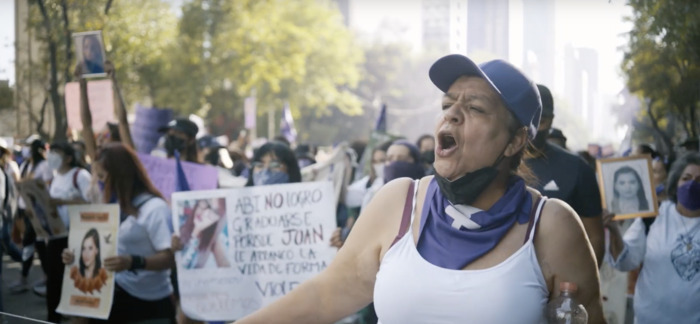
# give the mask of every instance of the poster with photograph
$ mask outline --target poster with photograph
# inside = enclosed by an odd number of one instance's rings
[[[43,180],[39,179],[32,179],[16,182],[16,188],[18,193],[26,203],[27,215],[35,231],[38,238],[45,239],[65,233],[66,230],[65,225],[61,219],[55,207],[50,204],[50,196]]]
[[[616,214],[614,220],[642,217],[655,217],[658,213],[658,207],[656,193],[652,185],[651,166],[651,160],[649,156],[634,156],[636,157],[614,158],[597,160],[597,170],[599,179],[601,198],[604,208],[611,212]]]
[[[68,240],[68,247],[75,255],[74,262],[66,266],[64,274],[60,304],[56,311],[63,314],[90,318],[107,319],[112,306],[114,291],[114,273],[106,270],[102,265],[106,258],[117,255],[117,243],[119,224],[119,204],[106,204],[92,205],[72,205],[67,208],[70,218],[71,227]]]
[[[78,63],[82,65],[83,78],[100,77],[106,76],[104,65],[106,55],[101,31],[87,31],[89,32],[73,33],[73,40],[75,44],[75,51]]]
[[[320,182],[302,183],[204,191],[177,192],[172,195],[173,224],[184,248],[175,253],[182,309],[189,318],[206,321],[226,321],[235,320],[251,313],[283,296],[304,281],[318,274],[328,266],[338,250],[330,246],[330,238],[336,226],[334,196],[331,182]]]

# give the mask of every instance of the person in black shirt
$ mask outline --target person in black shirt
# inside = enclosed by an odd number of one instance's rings
[[[594,170],[580,157],[548,142],[547,138],[549,134],[554,116],[553,109],[553,98],[547,87],[537,84],[541,97],[543,108],[541,120],[537,134],[530,149],[532,158],[526,160],[527,166],[532,170],[538,181],[532,186],[546,196],[563,200],[572,207],[580,217],[596,256],[599,267],[604,254],[604,236],[602,220],[602,207],[600,194]]]

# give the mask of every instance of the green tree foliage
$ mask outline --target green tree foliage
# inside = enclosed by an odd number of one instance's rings
[[[170,94],[155,99],[159,104],[176,108],[180,111],[199,111],[200,115],[208,114],[218,120],[225,119],[241,121],[243,98],[254,93],[258,100],[258,114],[265,114],[268,110],[281,111],[285,101],[289,102],[296,119],[303,115],[321,116],[329,113],[329,107],[334,107],[345,114],[354,115],[362,112],[361,101],[352,91],[360,80],[359,68],[363,58],[362,50],[355,45],[353,36],[342,24],[342,17],[329,2],[310,0],[289,1],[265,0],[228,1],[224,0],[193,0],[183,5],[177,40],[173,52],[173,74]]]
[[[356,45],[352,34],[342,23],[342,18],[331,1],[305,0],[292,1],[272,0],[192,0],[184,2],[179,18],[166,1],[106,0],[32,0],[32,11],[28,24],[40,34],[39,41],[51,50],[44,51],[45,66],[37,79],[43,82],[50,80],[50,93],[57,121],[55,137],[65,134],[65,112],[61,88],[64,83],[70,81],[75,61],[71,33],[92,30],[102,30],[108,59],[114,62],[127,105],[140,102],[158,107],[173,108],[181,114],[194,113],[212,120],[221,129],[234,130],[243,118],[243,98],[254,93],[258,100],[258,111],[262,116],[267,110],[280,111],[285,101],[289,102],[295,117],[303,115],[328,115],[331,107],[346,115],[359,115],[362,111],[362,102],[354,90],[361,79],[362,49]]]
[[[629,35],[629,39],[622,65],[622,69],[627,79],[627,85],[630,91],[642,98],[641,103],[642,108],[637,114],[635,122],[648,125],[657,132],[657,136],[670,150],[673,141],[682,140],[683,137],[698,137],[698,124],[697,111],[700,100],[700,2],[693,0],[629,0],[628,4],[633,8],[633,14],[630,19],[634,25]]]

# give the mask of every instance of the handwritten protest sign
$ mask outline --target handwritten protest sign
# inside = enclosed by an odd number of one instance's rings
[[[72,205],[67,208],[70,218],[71,227],[68,240],[68,248],[76,255],[73,263],[66,266],[62,286],[61,300],[56,311],[64,314],[85,317],[104,319],[109,317],[114,295],[114,273],[107,271],[101,266],[106,258],[117,255],[117,243],[119,224],[119,204],[106,204],[94,205]]]
[[[302,282],[316,275],[328,266],[337,251],[329,245],[330,237],[335,227],[335,208],[330,181],[253,187],[239,189],[174,193],[172,204],[175,229],[184,247],[176,256],[182,310],[191,318],[210,321],[235,320],[249,314],[288,293]]]
[[[112,80],[106,80],[89,81],[87,85],[88,93],[88,101],[92,118],[92,128],[97,131],[104,129],[107,122],[115,122],[112,84]],[[65,99],[68,128],[81,131],[83,127],[80,115],[80,87],[78,82],[70,82],[65,85]]]
[[[46,239],[66,232],[65,225],[59,216],[55,206],[50,205],[50,197],[45,184],[41,178],[16,182],[16,190],[25,202],[27,207],[27,216],[31,223],[38,238]]]
[[[153,183],[166,199],[170,199],[171,195],[175,190],[176,183],[175,168],[175,160],[143,154],[138,154],[139,158]],[[218,173],[217,169],[211,166],[198,164],[182,161],[182,166],[190,188],[192,190],[208,190],[217,188]]]

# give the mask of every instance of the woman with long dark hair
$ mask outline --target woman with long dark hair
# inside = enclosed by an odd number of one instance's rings
[[[613,179],[613,197],[611,205],[612,212],[618,214],[626,214],[635,213],[649,209],[649,205],[641,178],[637,172],[632,168],[628,166],[624,166],[615,171]]]
[[[64,224],[66,229],[70,228],[68,209],[68,205],[86,203],[91,181],[91,176],[77,157],[74,147],[69,142],[55,142],[51,144],[47,159],[48,167],[54,174],[49,190],[51,201]],[[62,251],[68,247],[68,239],[67,234],[50,237],[47,242],[45,263],[46,261],[47,277],[46,291],[48,319],[52,322],[61,320],[61,315],[55,311],[60,301],[64,269],[62,261]]]
[[[115,272],[115,293],[111,313],[107,323],[122,323],[152,320],[162,320],[174,323],[175,309],[171,299],[173,289],[170,279],[170,269],[174,261],[170,246],[171,232],[168,225],[171,215],[168,204],[150,180],[143,166],[134,151],[121,143],[108,143],[101,149],[93,166],[94,174],[104,185],[103,201],[108,202],[114,199],[119,205],[122,214],[117,247],[117,256],[106,257],[103,264],[106,270]],[[66,249],[63,254],[63,262],[71,265],[75,257],[72,252]]]
[[[182,243],[186,249],[183,252],[183,256],[184,267],[188,269],[202,268],[206,266],[209,256],[213,253],[217,267],[222,268],[231,266],[226,255],[225,245],[219,238],[220,233],[222,232],[226,224],[226,218],[222,208],[225,203],[225,199],[198,199],[195,204],[194,209],[190,212],[180,230]],[[218,205],[212,206],[212,202]]]
[[[100,250],[100,239],[99,234],[94,227],[87,232],[82,241],[81,246],[81,251],[79,265],[79,272],[84,278],[89,279],[97,277],[102,266]]]

